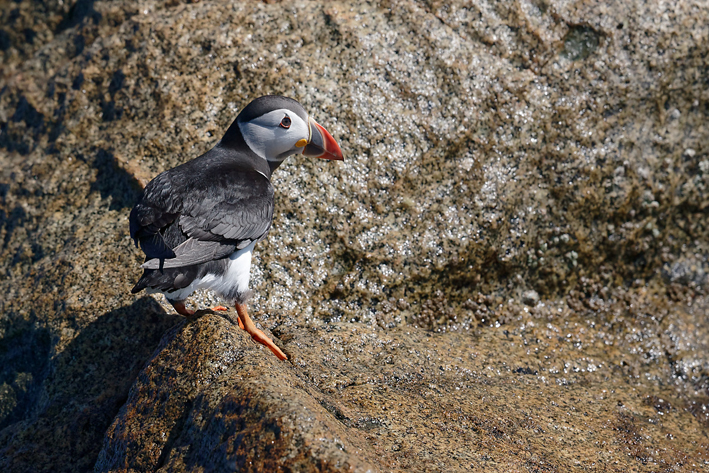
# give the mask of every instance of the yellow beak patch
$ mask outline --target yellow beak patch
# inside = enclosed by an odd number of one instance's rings
[[[308,143],[308,141],[304,139],[300,139],[302,140],[297,141],[295,145],[297,147],[305,147]]]

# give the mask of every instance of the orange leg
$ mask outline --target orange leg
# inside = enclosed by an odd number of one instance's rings
[[[235,305],[238,315],[240,327],[245,330],[250,334],[253,340],[266,346],[281,360],[286,360],[287,356],[274,344],[272,340],[265,335],[262,331],[257,328],[250,318],[247,312],[246,305],[237,303]]]
[[[184,301],[169,301],[173,306],[177,313],[186,317],[190,317],[194,315],[194,311],[190,310],[185,307]]]
[[[180,301],[172,302],[174,301],[169,301],[173,306],[176,311],[181,315],[188,317],[195,315],[195,311],[190,310],[185,307],[184,301]],[[229,309],[223,306],[216,306],[211,309],[213,311],[226,311]],[[240,325],[241,327],[241,321],[239,321]]]

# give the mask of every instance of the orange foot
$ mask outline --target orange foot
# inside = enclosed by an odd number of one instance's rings
[[[257,328],[250,318],[247,312],[246,305],[237,303],[235,306],[238,314],[239,322],[239,326],[250,334],[253,340],[266,346],[281,360],[287,360],[287,357],[273,341]]]

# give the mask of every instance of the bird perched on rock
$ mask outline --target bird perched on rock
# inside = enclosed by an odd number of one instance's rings
[[[143,274],[132,290],[134,294],[146,288],[149,292],[162,292],[178,313],[187,316],[195,314],[186,308],[184,302],[197,288],[211,288],[227,300],[234,301],[240,327],[248,332],[254,340],[266,346],[280,359],[288,358],[248,317],[246,302],[250,295],[249,282],[252,252],[256,243],[266,238],[271,226],[274,208],[274,190],[270,180],[272,172],[290,155],[300,153],[306,156],[334,160],[343,160],[342,152],[333,137],[307,113],[296,100],[280,96],[264,96],[254,100],[243,109],[214,148],[195,159],[160,174],[147,185],[130,215],[130,235],[146,255]]]

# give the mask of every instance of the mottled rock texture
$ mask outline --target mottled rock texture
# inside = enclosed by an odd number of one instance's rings
[[[6,471],[492,471],[705,471],[709,466],[709,234],[709,7],[704,1],[649,2],[466,1],[314,2],[44,1],[0,0],[0,290],[0,471]],[[293,157],[274,176],[277,204],[271,237],[258,246],[252,274],[253,315],[291,358],[282,364],[220,315],[185,321],[151,297],[129,295],[142,258],[127,235],[127,215],[143,184],[158,173],[210,149],[249,99],[271,93],[294,96],[339,140],[347,161],[333,164]],[[206,293],[194,299],[203,308],[215,300]]]

